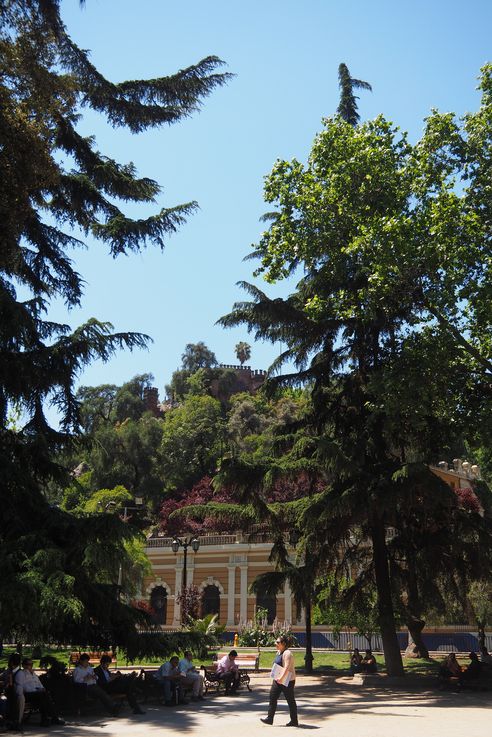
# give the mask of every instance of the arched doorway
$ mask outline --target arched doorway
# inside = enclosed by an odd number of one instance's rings
[[[204,617],[210,614],[220,614],[220,593],[219,588],[215,585],[211,584],[204,587],[202,594],[201,616]]]
[[[259,590],[257,594],[256,599],[256,609],[263,609],[267,611],[267,623],[272,625],[276,617],[276,612],[277,604],[275,595],[270,594],[263,590]]]
[[[162,586],[157,586],[152,590],[150,598],[150,604],[155,613],[152,616],[154,624],[161,625],[166,624],[167,610],[167,590]]]

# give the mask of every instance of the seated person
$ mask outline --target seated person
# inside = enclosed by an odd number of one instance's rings
[[[365,654],[361,661],[360,667],[362,673],[377,673],[377,664],[374,656],[372,653],[371,649],[366,649]]]
[[[482,668],[482,664],[479,660],[477,654],[474,652],[470,652],[469,655],[470,662],[466,668],[462,672],[462,681],[468,681],[478,679],[480,676]]]
[[[21,705],[19,716],[19,724],[22,720],[23,712],[23,700],[28,703],[39,709],[41,716],[41,726],[48,726],[51,724],[63,725],[64,721],[59,718],[54,705],[49,694],[43,686],[37,675],[33,671],[33,661],[29,658],[25,658],[22,662],[23,669],[15,673],[14,679],[15,692]]]
[[[353,652],[350,659],[350,670],[352,675],[361,672],[362,657],[358,648],[354,648]]]
[[[180,671],[179,666],[179,660],[178,656],[172,656],[169,661],[161,665],[155,677],[159,684],[163,686],[165,703],[168,706],[174,704],[173,697],[176,698],[176,693],[178,694],[178,698],[181,703],[185,703],[180,692],[180,684],[184,682],[185,678]]]
[[[141,709],[136,700],[135,687],[135,674],[131,675],[124,675],[119,672],[109,672],[109,666],[111,663],[111,656],[107,655],[103,655],[100,660],[100,665],[95,668],[94,673],[97,678],[97,685],[101,688],[108,694],[124,694],[134,714],[144,714],[145,712]]]
[[[485,665],[490,666],[492,666],[492,655],[488,653],[487,647],[483,646],[480,650],[480,662]]]
[[[441,665],[439,669],[439,677],[447,680],[451,678],[457,678],[461,682],[463,673],[461,667],[457,661],[455,653],[451,652],[444,660]]]
[[[83,653],[80,657],[77,665],[73,672],[73,683],[75,687],[83,692],[88,698],[97,700],[102,703],[111,714],[115,716],[119,713],[119,705],[115,704],[106,691],[97,684],[97,678],[92,667],[89,662],[90,658],[87,653]]]
[[[15,675],[20,669],[21,657],[18,653],[10,654],[7,664],[7,667],[0,676],[0,685],[5,694],[6,699],[1,700],[1,713],[5,721],[8,721],[12,724],[17,724],[19,720],[17,697],[13,686]]]
[[[225,684],[225,694],[227,695],[236,693],[240,684],[240,678],[239,669],[235,661],[237,654],[237,650],[231,650],[229,654],[220,659],[217,664],[216,672],[220,680],[223,680]]]
[[[184,656],[179,662],[179,670],[183,677],[182,683],[185,688],[190,687],[192,691],[192,698],[195,700],[203,700],[203,677],[196,669],[192,661],[192,655],[191,651],[185,651]]]

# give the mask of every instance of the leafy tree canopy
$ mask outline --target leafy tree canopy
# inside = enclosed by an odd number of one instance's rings
[[[190,343],[186,345],[184,353],[182,355],[182,369],[192,372],[192,373],[202,368],[210,368],[217,365],[217,360],[214,353],[201,341],[195,344]]]
[[[221,403],[209,396],[190,395],[185,398],[182,404],[166,413],[162,431],[162,441],[160,447],[160,469],[166,489],[189,488],[204,475],[213,473],[223,445],[224,433]]]
[[[79,403],[74,395],[74,382],[81,369],[95,358],[106,360],[120,347],[144,347],[149,339],[138,333],[113,333],[112,325],[92,319],[72,332],[68,325],[55,324],[46,317],[51,301],[60,298],[69,308],[81,304],[83,282],[68,253],[83,246],[80,238],[91,237],[104,244],[112,256],[138,251],[150,243],[162,248],[168,238],[197,206],[192,202],[160,209],[146,218],[130,218],[121,207],[128,203],[153,204],[161,191],[156,181],[138,176],[133,162],[119,163],[99,151],[93,137],[79,134],[77,124],[84,106],[105,116],[111,126],[124,126],[134,132],[178,121],[196,111],[204,97],[227,80],[228,75],[217,71],[223,62],[211,56],[171,76],[111,83],[91,64],[88,54],[74,43],[60,18],[59,0],[9,0],[0,4],[0,288],[0,465],[2,469],[0,543],[3,551],[0,580],[0,627],[4,633],[23,623],[32,638],[50,636],[89,642],[106,633],[116,645],[132,632],[138,616],[115,597],[115,561],[125,561],[123,543],[128,527],[115,517],[77,518],[49,506],[41,491],[53,477],[61,484],[60,469],[52,461],[51,450],[80,426]],[[49,401],[59,410],[61,433],[50,430],[43,411]],[[12,406],[22,411],[25,422],[22,428],[7,421]]]
[[[354,89],[363,89],[372,91],[371,85],[364,81],[353,78],[345,64],[341,63],[338,70],[340,93],[340,100],[337,112],[346,122],[354,126],[358,124],[360,117],[357,108],[356,100],[359,98],[354,94]]]
[[[261,262],[258,271],[270,282],[289,276],[301,267],[304,275],[290,298],[272,300],[254,286],[244,285],[254,300],[237,304],[232,313],[221,320],[224,326],[247,325],[257,338],[283,342],[287,348],[271,368],[271,373],[290,360],[296,370],[270,380],[271,386],[311,383],[313,402],[299,464],[317,464],[331,483],[305,505],[300,519],[306,534],[324,533],[326,544],[349,546],[355,528],[370,545],[371,563],[378,594],[378,614],[389,673],[403,673],[396,631],[387,530],[395,523],[408,545],[404,560],[409,564],[418,540],[418,526],[412,520],[436,500],[470,542],[468,565],[471,571],[481,549],[487,556],[491,549],[490,519],[467,511],[430,473],[425,464],[439,459],[438,453],[459,441],[489,432],[491,359],[490,198],[490,139],[492,135],[492,67],[488,64],[481,72],[482,103],[479,111],[459,121],[451,114],[431,113],[420,141],[414,145],[383,116],[355,127],[338,116],[324,121],[324,129],[315,140],[308,163],[278,161],[265,182],[265,200],[279,209],[254,252]],[[414,574],[426,577],[431,559],[427,550]]]

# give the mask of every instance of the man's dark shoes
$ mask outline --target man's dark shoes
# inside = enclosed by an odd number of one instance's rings
[[[267,717],[266,718],[262,718],[259,720],[266,724],[271,725],[273,725],[273,720]]]
[[[65,721],[62,719],[58,717],[54,718],[52,718],[51,722],[53,725],[57,725],[61,726],[65,725]]]
[[[145,711],[140,708],[141,707],[137,707],[133,709],[133,713],[136,714],[141,715],[145,714]]]
[[[283,726],[287,727],[299,727],[298,722],[294,722],[290,721],[285,725]]]

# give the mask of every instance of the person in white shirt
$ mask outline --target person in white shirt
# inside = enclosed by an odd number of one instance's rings
[[[63,725],[64,721],[59,718],[54,704],[50,696],[33,670],[33,661],[29,658],[25,658],[22,662],[23,669],[16,672],[14,678],[15,692],[21,703],[23,697],[26,702],[38,708],[41,714],[41,726],[48,726],[51,724]],[[19,716],[19,722],[22,720],[23,710]]]
[[[203,700],[203,677],[196,669],[192,661],[192,653],[189,651],[184,651],[184,658],[179,661],[179,671],[184,676],[183,683],[184,687],[191,687],[192,691],[192,698],[195,700]]]
[[[116,716],[120,710],[120,705],[115,704],[105,691],[97,684],[97,678],[92,667],[89,662],[90,659],[88,653],[83,653],[80,657],[77,665],[73,672],[73,682],[77,689],[83,691],[84,695],[92,699],[100,701],[112,715]]]

